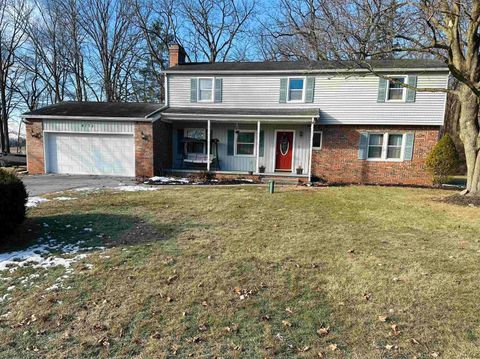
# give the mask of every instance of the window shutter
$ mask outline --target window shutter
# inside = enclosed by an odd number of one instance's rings
[[[368,145],[368,133],[363,132],[361,133],[360,134],[360,139],[358,153],[358,159],[362,160],[366,160],[367,159]]]
[[[380,78],[379,79],[378,93],[377,102],[381,103],[385,102],[388,82],[386,79]]]
[[[416,91],[412,89],[408,88],[407,87],[406,101],[407,103],[411,103],[415,102],[416,96]],[[417,75],[409,75],[408,78],[408,85],[415,87],[417,86]]]
[[[184,129],[177,129],[177,154],[183,155],[184,149],[184,145],[183,141],[184,135]]]
[[[228,130],[227,143],[227,155],[229,156],[233,156],[234,154],[234,138],[235,134],[233,130]]]
[[[280,90],[279,99],[279,103],[286,103],[287,97],[287,96],[288,78],[281,78],[280,81]]]
[[[411,161],[413,157],[414,137],[414,133],[407,133],[405,136],[405,145],[404,156],[404,160],[409,161]]]
[[[222,95],[223,79],[221,78],[215,78],[215,91],[214,102],[217,103],[221,103],[222,101]]]
[[[314,101],[314,93],[315,81],[315,77],[307,77],[306,80],[306,87],[305,102],[308,103],[313,103]]]
[[[259,157],[264,157],[264,131],[262,130],[260,131],[260,135],[259,152]]]
[[[190,102],[197,102],[197,80],[196,78],[192,78],[190,81],[191,88],[190,91]]]

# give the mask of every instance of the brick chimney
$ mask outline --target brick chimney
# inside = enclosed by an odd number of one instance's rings
[[[174,44],[169,47],[169,67],[172,67],[185,63],[186,54],[184,48],[178,44]]]

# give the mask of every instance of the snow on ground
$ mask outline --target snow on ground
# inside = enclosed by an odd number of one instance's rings
[[[124,186],[121,186],[108,188],[115,191],[131,192],[148,191],[155,191],[159,189],[154,187],[149,187],[142,185],[128,185]]]
[[[28,198],[26,206],[27,208],[31,208],[35,207],[40,203],[50,201],[47,199],[42,197],[38,197],[37,196],[33,197],[30,197]]]
[[[53,198],[53,200],[64,201],[76,200],[78,198],[74,197],[61,196]]]
[[[160,176],[154,176],[156,177],[151,177],[147,182],[147,183],[151,182],[155,183],[168,184],[187,184],[191,181],[187,178],[164,177]]]
[[[62,266],[68,269],[74,263],[86,257],[88,253],[84,253],[85,250],[92,250],[99,249],[103,251],[104,247],[97,247],[81,248],[83,241],[79,241],[74,244],[62,244],[52,239],[47,242],[33,245],[25,249],[11,252],[0,253],[0,271],[7,270],[12,272],[21,267],[30,265],[34,268],[42,268],[47,269],[53,267]]]

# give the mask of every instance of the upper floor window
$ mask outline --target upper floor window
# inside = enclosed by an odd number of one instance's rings
[[[303,102],[304,98],[304,82],[305,84],[304,78],[289,78],[288,85],[288,101],[297,102]]]
[[[198,81],[198,101],[209,102],[213,102],[213,88],[214,90],[213,82],[213,78],[199,78]]]
[[[388,81],[387,94],[387,101],[405,101],[407,88],[403,86],[402,85],[406,84],[407,80],[407,76],[396,76],[391,78],[392,79]]]

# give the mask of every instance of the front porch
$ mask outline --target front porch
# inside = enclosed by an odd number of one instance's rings
[[[205,121],[178,120],[172,122],[172,164],[171,173],[180,173],[212,172],[218,175],[229,176],[239,175],[244,176],[250,175],[272,177],[286,177],[311,179],[311,155],[313,122],[300,124],[296,122],[292,123],[275,123],[258,121],[217,121],[209,119]]]

